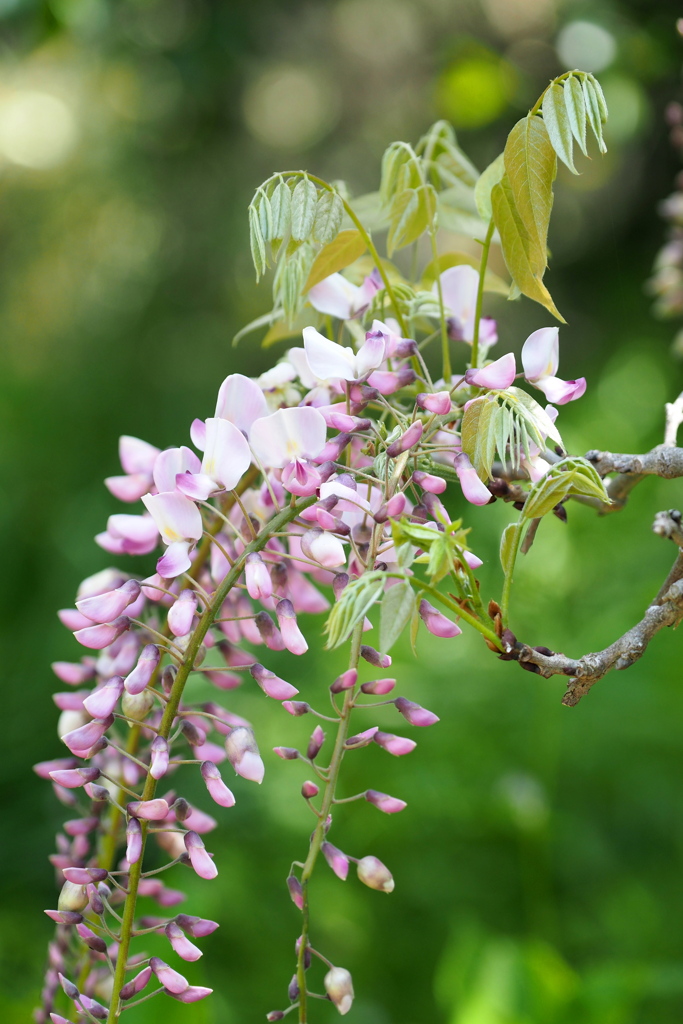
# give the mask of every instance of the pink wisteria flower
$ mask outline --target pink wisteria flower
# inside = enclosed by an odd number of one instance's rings
[[[157,562],[157,571],[162,578],[171,579],[188,570],[191,564],[190,550],[202,536],[203,528],[201,513],[194,502],[178,491],[144,495],[142,499],[153,519],[158,531],[167,547],[165,554]]]
[[[541,390],[549,401],[559,406],[580,398],[586,391],[586,379],[582,377],[575,380],[565,381],[555,376],[559,366],[559,329],[554,327],[540,329],[532,333],[524,343],[521,356],[526,380]]]
[[[305,327],[303,333],[305,354],[311,372],[320,380],[339,379],[347,381],[358,381],[364,379],[373,371],[380,367],[385,357],[386,341],[382,331],[371,331],[366,333],[366,340],[357,353],[350,347],[340,345],[327,339],[313,327]]]
[[[375,268],[364,280],[361,286],[356,286],[340,273],[332,274],[308,291],[308,300],[315,309],[325,314],[344,320],[355,318],[367,309],[374,296],[383,287],[379,271]]]
[[[472,343],[474,336],[477,294],[479,283],[479,273],[466,263],[445,269],[439,277],[444,305],[448,314],[448,329],[451,339]],[[487,349],[497,342],[497,333],[496,322],[492,318],[482,317],[480,321],[479,340],[482,348]],[[432,290],[436,295],[438,290],[435,282]]]

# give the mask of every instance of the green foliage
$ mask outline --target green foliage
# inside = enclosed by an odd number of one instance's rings
[[[555,464],[530,490],[521,513],[521,521],[539,518],[550,512],[560,501],[570,496],[581,496],[595,499],[606,504],[611,503],[603,482],[592,463],[582,458],[569,457]]]
[[[305,286],[306,291],[332,274],[344,269],[365,253],[367,247],[366,243],[358,229],[344,229],[318,252],[312,265]]]
[[[399,580],[386,591],[382,601],[381,608],[379,630],[379,647],[384,654],[391,649],[399,638],[405,627],[413,618],[416,610],[416,598],[409,580]]]
[[[412,560],[416,563],[428,565],[426,571],[432,583],[437,583],[450,574],[462,568],[462,552],[467,549],[467,536],[470,529],[462,529],[462,520],[444,524],[445,529],[441,532],[403,518],[398,522],[392,521],[392,535],[396,547],[402,551],[405,545],[409,544],[421,549],[423,553]]]
[[[519,468],[522,455],[529,457],[530,445],[534,445],[542,452],[546,446],[546,438],[551,438],[557,445],[562,445],[561,436],[543,408],[527,393],[515,387],[511,387],[504,391],[492,391],[470,402],[463,415],[461,429],[462,449],[468,456],[481,479],[485,481],[490,478],[494,458],[497,454],[504,467],[510,463],[515,470]]]
[[[329,615],[325,630],[327,634],[326,649],[331,650],[340,646],[351,634],[355,626],[362,621],[369,610],[379,599],[382,594],[387,577],[382,571],[371,571],[358,578],[351,581],[345,588]]]

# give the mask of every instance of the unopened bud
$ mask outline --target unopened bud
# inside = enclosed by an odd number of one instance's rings
[[[365,694],[380,695],[384,695],[390,692],[394,689],[396,682],[395,678],[384,678],[367,682],[361,685],[360,689]]]
[[[309,760],[314,760],[323,745],[325,737],[324,731],[320,725],[315,727],[307,748],[307,756]]]
[[[387,447],[386,453],[389,458],[395,458],[402,453],[408,450],[419,442],[423,432],[423,424],[419,421],[415,421],[404,433]]]
[[[191,746],[202,746],[206,741],[206,734],[187,718],[182,718],[180,725],[180,731]]]
[[[392,662],[391,656],[387,654],[382,654],[370,646],[366,645],[361,645],[360,652],[360,656],[371,664],[377,667],[388,668]]]
[[[172,808],[177,820],[181,822],[187,819],[191,813],[192,809],[188,801],[182,797],[178,797],[173,803]]]
[[[152,694],[149,690],[144,690],[140,693],[134,695],[125,690],[121,703],[122,712],[125,716],[137,722],[142,722],[148,716],[154,705],[154,698]]]
[[[331,693],[339,693],[354,687],[357,681],[358,673],[356,669],[352,668],[343,673],[331,684],[330,689]]]
[[[332,844],[326,841],[322,843],[321,850],[328,864],[335,874],[342,880],[346,880],[349,868],[349,858],[340,850]]]
[[[426,727],[434,724],[440,720],[435,714],[415,703],[404,698],[400,697],[393,700],[397,709],[409,723],[415,726]]]
[[[303,892],[301,884],[298,878],[294,875],[290,875],[287,879],[287,886],[293,903],[301,910],[303,909]]]
[[[225,744],[228,759],[238,775],[260,784],[263,780],[265,768],[252,730],[245,727],[240,727],[232,730],[226,739]]]
[[[256,664],[251,667],[250,672],[253,677],[264,692],[270,697],[277,700],[281,700],[290,699],[300,693],[296,688],[260,664]]]
[[[295,748],[285,747],[276,747],[272,750],[281,758],[287,760],[293,760],[298,758],[301,756],[299,750]]]
[[[308,780],[303,783],[301,793],[302,791],[302,796],[306,799],[310,799],[316,796],[319,792],[319,787],[313,782]]]
[[[334,967],[325,975],[324,982],[325,991],[341,1015],[348,1013],[353,1003],[354,993],[351,973],[344,968]]]
[[[294,974],[291,979],[288,988],[288,997],[292,1003],[293,1002],[296,1001],[299,996],[300,992],[298,981],[297,974]]]
[[[357,861],[357,871],[358,877],[364,884],[373,889],[389,893],[393,891],[394,887],[394,881],[392,875],[383,863],[377,858],[373,856],[367,856]]]
[[[396,813],[402,811],[407,805],[405,801],[399,799],[378,791],[372,790],[368,790],[365,794],[365,799],[372,804],[385,813]]]
[[[89,900],[85,885],[81,884],[77,884],[69,881],[65,881],[60,893],[58,900],[58,911],[67,911],[79,913],[87,907]]]
[[[350,578],[348,574],[343,572],[335,574],[332,585],[335,599],[338,600],[346,586],[348,585]]]
[[[308,703],[299,701],[284,701],[282,705],[284,709],[288,711],[292,716],[297,717],[307,713],[310,711],[310,706]]]

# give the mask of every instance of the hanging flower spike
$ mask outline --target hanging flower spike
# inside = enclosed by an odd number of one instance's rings
[[[282,468],[297,459],[305,460],[314,459],[319,455],[325,445],[327,428],[323,417],[314,407],[294,407],[280,410],[266,417],[260,418],[253,423],[250,434],[250,445],[257,459],[264,465],[271,468]]]
[[[385,357],[385,339],[383,333],[379,331],[367,332],[365,341],[356,354],[352,348],[340,345],[327,339],[313,327],[306,327],[303,331],[305,353],[311,372],[321,380],[340,379],[347,381],[358,381],[367,376],[371,371],[379,368]]]
[[[178,475],[175,482],[179,490],[184,494],[197,500],[206,500],[210,494],[234,488],[251,464],[251,453],[247,442],[243,434],[233,423],[226,419],[213,417],[205,420],[204,451],[200,472],[189,471]]]
[[[339,273],[332,274],[316,285],[308,293],[308,301],[318,311],[342,320],[352,319],[366,310],[375,294],[383,287],[380,275],[376,267],[364,280],[360,287],[353,284]]]
[[[508,388],[514,381],[516,374],[516,365],[514,353],[508,353],[494,361],[481,368],[471,368],[467,370],[465,377],[466,383],[483,388],[501,390]]]
[[[558,405],[562,405],[579,398],[586,392],[586,378],[580,378],[570,381],[563,381],[555,375],[559,367],[559,329],[555,327],[538,329],[528,337],[523,346],[521,356],[526,380],[541,390],[549,401]]]
[[[480,506],[489,504],[492,500],[492,495],[486,486],[480,479],[469,458],[464,452],[460,452],[454,458],[454,466],[460,482],[464,496],[470,503]]]
[[[237,373],[228,376],[221,385],[218,394],[215,417],[228,420],[234,424],[238,429],[248,436],[254,421],[267,416],[269,411],[266,399],[261,389],[253,380],[241,374]]]
[[[150,513],[164,541],[168,546],[166,552],[157,562],[157,571],[164,579],[173,579],[190,568],[191,562],[189,555],[190,548],[201,538],[203,529],[201,513],[194,502],[177,490],[154,495],[150,494],[144,495],[142,500]]]

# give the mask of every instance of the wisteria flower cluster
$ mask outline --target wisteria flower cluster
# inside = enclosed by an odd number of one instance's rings
[[[122,473],[104,481],[112,496],[132,508],[113,512],[95,542],[112,556],[140,556],[142,569],[135,576],[112,567],[84,580],[61,620],[86,653],[78,660],[57,663],[60,755],[35,767],[69,811],[52,858],[60,889],[55,908],[45,911],[56,925],[37,1022],[114,1021],[159,994],[190,1004],[212,992],[192,981],[192,964],[219,923],[177,911],[185,895],[166,884],[167,872],[181,864],[209,882],[222,870],[210,849],[217,818],[183,797],[184,779],[193,774],[206,786],[206,807],[232,808],[245,783],[265,781],[257,727],[233,710],[233,690],[254,685],[283,707],[281,759],[305,761],[310,775],[300,791],[315,820],[307,851],[282,875],[299,915],[293,973],[282,1008],[267,1013],[271,1022],[294,1012],[305,1023],[313,999],[327,999],[344,1016],[355,999],[351,972],[315,946],[308,884],[321,858],[342,882],[353,868],[362,884],[383,894],[395,890],[391,870],[369,851],[346,852],[334,818],[337,804],[362,799],[386,815],[404,811],[404,800],[371,787],[350,797],[338,795],[343,761],[372,743],[396,758],[415,750],[414,731],[439,721],[390,678],[391,648],[405,630],[414,642],[420,629],[451,642],[469,625],[497,655],[538,672],[553,652],[520,644],[509,627],[509,601],[516,558],[548,513],[565,519],[565,501],[575,496],[602,509],[611,501],[592,461],[567,455],[556,423],[558,408],[583,396],[587,381],[559,378],[559,328],[546,325],[521,345],[521,372],[513,351],[490,360],[499,327],[482,313],[485,291],[524,293],[560,317],[544,284],[547,229],[557,157],[572,165],[573,140],[585,151],[587,124],[602,145],[603,95],[592,76],[573,71],[553,82],[534,109],[513,128],[504,153],[480,175],[459,148],[451,128],[440,122],[416,146],[396,142],[385,155],[372,228],[388,230],[387,255],[413,245],[415,276],[382,257],[344,190],[300,171],[276,175],[258,189],[250,208],[252,250],[258,274],[274,263],[274,309],[248,330],[268,325],[269,340],[288,335],[296,343],[258,380],[233,372],[220,384],[213,415],[195,420],[178,447],[164,448],[124,435],[119,448]],[[449,510],[487,505],[501,498],[520,512],[501,539],[501,598],[484,601],[475,572],[482,563],[469,546],[469,528]],[[281,679],[269,666],[271,653],[285,650],[303,660],[317,633],[304,634],[297,618],[303,613],[324,617],[327,649],[349,645],[348,669],[314,684],[300,671]],[[437,230],[443,222],[481,240],[481,259],[437,251]],[[287,715],[314,719],[306,750],[288,745]],[[190,703],[185,685],[199,675],[218,691],[211,702]],[[511,287],[487,268],[490,246],[500,246],[512,279]],[[379,707],[393,709],[397,734],[372,722]],[[144,943],[154,934],[168,941],[164,957],[147,955]],[[139,916],[138,897],[156,900],[159,916]],[[431,343],[441,344],[441,367],[435,372]]]

